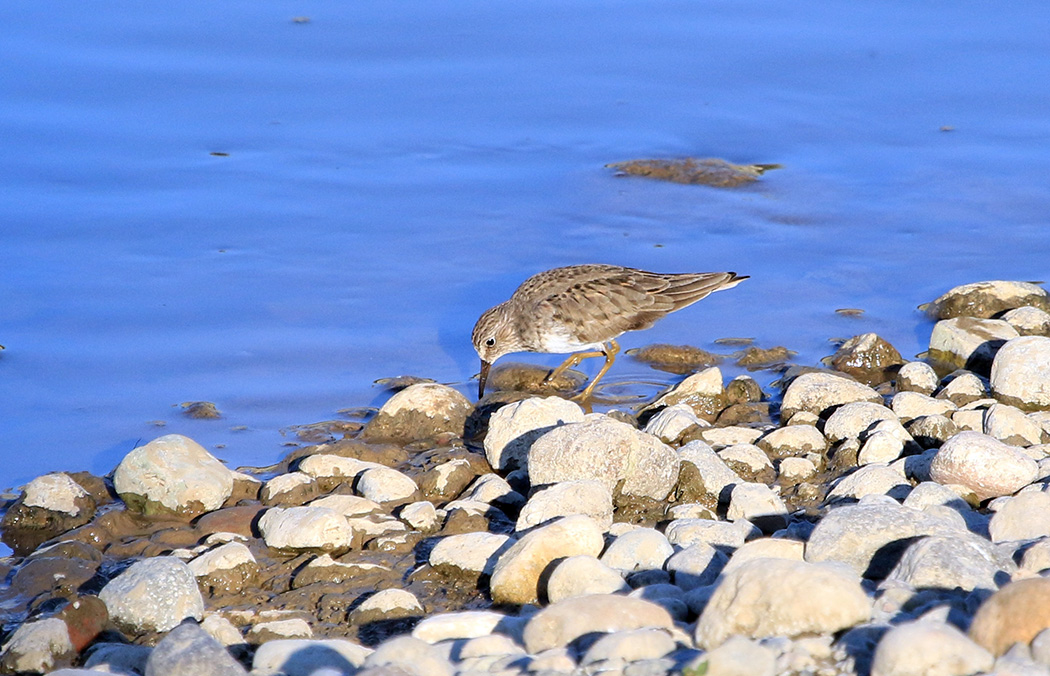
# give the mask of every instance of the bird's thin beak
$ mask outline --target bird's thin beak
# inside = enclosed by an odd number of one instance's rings
[[[491,365],[491,363],[482,359],[481,363],[479,379],[479,394],[478,396],[479,400],[483,397],[486,383]]]

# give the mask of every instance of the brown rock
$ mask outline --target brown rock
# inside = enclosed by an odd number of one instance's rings
[[[971,624],[969,634],[970,638],[996,656],[1002,655],[1015,643],[1029,644],[1035,636],[1045,629],[1050,628],[1050,578],[1029,578],[1011,582],[989,597],[978,609]]]

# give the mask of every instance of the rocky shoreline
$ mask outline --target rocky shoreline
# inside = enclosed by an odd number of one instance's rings
[[[16,554],[3,560],[1,673],[307,676],[431,676],[600,674],[621,676],[1029,674],[1050,674],[1050,465],[1050,297],[1038,284],[986,282],[957,287],[924,307],[936,320],[926,361],[907,361],[875,333],[846,340],[823,368],[787,367],[776,393],[746,375],[726,382],[718,366],[681,366],[711,356],[693,347],[667,356],[687,378],[643,407],[590,414],[563,395],[578,384],[570,375],[555,392],[538,388],[543,371],[511,368],[492,375],[496,391],[475,405],[451,387],[418,381],[397,392],[362,428],[343,427],[326,442],[297,449],[269,472],[232,471],[190,438],[165,435],[131,451],[108,477],[59,472],[34,479],[5,507],[1,536]]]

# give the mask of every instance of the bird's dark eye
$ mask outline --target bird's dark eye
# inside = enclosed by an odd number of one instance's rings
[[[490,337],[485,340],[485,345],[488,347],[492,347],[494,346],[496,341],[494,337]]]

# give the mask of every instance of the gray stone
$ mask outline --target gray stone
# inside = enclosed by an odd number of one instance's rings
[[[924,537],[908,547],[887,579],[901,581],[917,589],[943,589],[950,590],[958,588],[968,591],[979,589],[994,591],[1016,571],[1016,566],[1008,557],[1000,556],[993,545],[986,539],[967,533],[957,533],[950,536],[932,536]]]
[[[708,544],[700,542],[691,545],[672,555],[666,562],[666,569],[673,574],[675,585],[687,591],[713,583],[727,563],[729,558],[721,551]]]
[[[995,397],[1001,401],[1026,411],[1045,410],[1050,409],[1050,338],[1039,336],[1026,336],[1009,341],[1000,351],[992,368],[990,382]]]
[[[594,519],[604,531],[611,526],[613,519],[613,505],[611,493],[603,483],[595,480],[575,480],[559,482],[533,494],[521,509],[516,526],[517,531],[525,530],[563,516],[578,514],[584,514]]]
[[[485,453],[490,465],[497,470],[510,470],[524,467],[529,448],[536,439],[557,426],[572,422],[583,422],[584,412],[576,403],[554,396],[545,398],[529,398],[503,406],[490,416],[488,431],[484,440]]]
[[[278,639],[265,642],[256,649],[252,665],[251,676],[319,676],[323,674],[353,674],[373,651],[365,647],[345,639]]]
[[[152,648],[147,646],[135,645],[120,643],[96,643],[87,649],[87,655],[84,661],[84,668],[90,670],[94,669],[93,673],[101,672],[119,674],[143,674]]]
[[[204,631],[196,622],[188,621],[181,624],[170,631],[157,645],[148,658],[144,676],[232,676],[248,673],[227,651],[224,646]]]
[[[185,618],[190,617],[198,621],[203,617],[204,603],[193,573],[187,564],[175,557],[165,556],[138,561],[103,587],[98,596],[106,604],[111,620],[131,634],[168,631],[179,625]]]
[[[1036,462],[1024,454],[1016,447],[1005,444],[989,436],[976,432],[964,431],[948,439],[937,452],[930,467],[930,479],[945,485],[959,484],[974,492],[980,500],[1011,494],[1035,480],[1038,468]]]
[[[781,411],[782,418],[790,419],[797,411],[806,411],[820,416],[830,409],[845,404],[858,401],[866,401],[882,404],[882,398],[874,389],[846,377],[829,372],[811,372],[799,376],[792,381],[784,393]]]

